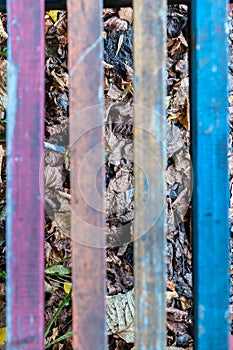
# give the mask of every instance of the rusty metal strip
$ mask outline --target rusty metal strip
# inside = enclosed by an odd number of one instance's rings
[[[39,179],[41,161],[43,154],[44,120],[44,0],[37,1],[32,4],[30,0],[16,1],[8,0],[8,28],[9,32],[8,47],[8,94],[7,127],[7,212],[6,220],[7,240],[7,350],[13,349],[42,350],[44,346],[44,336],[43,332],[44,316],[44,221],[43,194],[43,179]]]
[[[166,146],[166,119],[165,112],[166,78],[165,72],[166,60],[166,2],[159,0],[146,0],[134,2],[134,26],[135,32],[134,36],[135,78],[135,111],[134,144],[135,199],[136,215],[134,226],[135,250],[135,297],[136,319],[136,350],[165,349],[166,341],[165,318],[165,259],[166,255],[165,222],[165,200],[166,196],[165,181]]]
[[[89,0],[83,1],[69,0],[67,4],[68,8],[69,50],[70,94],[70,134],[71,156],[71,184],[72,198],[71,231],[72,236],[73,286],[73,345],[76,350],[104,350],[106,345],[105,328],[105,271],[104,200],[103,196],[105,175],[104,167],[103,116],[102,85],[102,67],[101,62],[103,53],[102,44],[102,1],[95,1]]]

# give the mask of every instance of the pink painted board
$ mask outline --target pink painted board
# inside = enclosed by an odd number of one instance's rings
[[[44,121],[44,0],[35,1],[27,0],[7,0],[9,40],[8,38],[8,57],[9,61],[8,74],[7,146],[7,257],[7,349],[42,350],[44,346],[44,293],[43,289],[44,279],[43,273],[44,269],[44,234],[43,183],[39,181],[40,168],[43,151]]]

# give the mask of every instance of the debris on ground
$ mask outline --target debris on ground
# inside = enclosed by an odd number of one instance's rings
[[[103,9],[103,33],[104,53],[103,57],[105,110],[106,180],[105,202],[106,206],[106,239],[107,243],[106,264],[107,316],[110,350],[134,350],[134,334],[133,330],[134,308],[133,298],[134,284],[133,259],[132,224],[134,217],[133,133],[133,74],[133,8],[121,8],[119,9]],[[45,134],[45,274],[45,303],[46,345],[52,350],[72,349],[71,338],[72,325],[71,272],[70,206],[69,121],[69,81],[67,64],[68,50],[67,17],[65,11],[49,11],[45,16],[46,59],[45,64],[46,99]],[[192,252],[192,238],[190,210],[190,202],[192,192],[190,146],[189,87],[189,52],[187,19],[188,11],[185,5],[168,6],[167,111],[167,274],[167,343],[170,349],[192,349],[193,337]],[[3,306],[0,310],[0,328],[5,326],[5,237],[4,233],[5,215],[6,164],[5,143],[6,117],[6,55],[6,15],[1,13],[3,31],[0,24],[0,163],[1,170],[0,177],[1,186],[0,197],[0,278],[1,282],[0,297]]]

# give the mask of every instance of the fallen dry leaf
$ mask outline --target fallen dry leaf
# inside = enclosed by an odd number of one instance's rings
[[[8,35],[5,30],[3,26],[3,24],[1,18],[0,19],[0,37],[4,38],[2,39],[7,39],[8,37]]]
[[[45,15],[44,24],[45,32],[45,34],[46,36],[49,30],[53,25],[54,24],[53,21],[49,15]]]
[[[133,20],[133,9],[131,7],[128,7],[124,8],[120,8],[119,12],[118,10],[118,15],[120,19],[125,20],[130,24],[132,24]]]
[[[116,29],[116,31],[118,31],[123,30],[123,31],[127,30],[128,26],[128,25],[127,21],[121,19],[116,16],[114,16],[108,19],[104,22],[104,27],[108,27],[112,29]]]
[[[170,301],[175,298],[178,298],[178,296],[177,292],[173,291],[174,292],[166,291],[166,300],[169,301]]]
[[[117,14],[118,10],[117,8],[104,8],[103,11],[103,16],[104,18],[108,16],[113,16],[111,15]]]

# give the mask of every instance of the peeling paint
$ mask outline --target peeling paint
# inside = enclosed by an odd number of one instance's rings
[[[14,136],[15,124],[16,120],[17,102],[17,93],[18,71],[18,65],[9,61],[8,66],[8,98],[7,117],[8,121],[7,126],[7,151],[8,155],[7,160],[7,176],[6,213],[6,226],[7,248],[7,272],[8,278],[7,283],[8,287],[6,296],[8,308],[7,309],[7,339],[12,339],[12,332],[11,315],[10,315],[12,308],[11,304],[12,300],[12,296],[14,293],[14,289],[12,281],[11,270],[12,252],[12,223],[14,212],[14,204],[12,188],[12,180],[13,182],[12,171],[13,159],[12,159]]]
[[[214,129],[213,123],[212,125],[211,123],[207,129],[202,132],[206,135],[207,135],[211,134]]]
[[[195,349],[228,350],[228,337],[229,325],[226,319],[226,310],[229,304],[229,241],[230,231],[228,225],[229,189],[227,165],[228,119],[227,111],[228,97],[227,78],[228,70],[226,26],[227,18],[227,8],[228,4],[226,0],[206,2],[202,0],[191,1],[191,40],[194,44],[192,48],[192,78],[191,105],[193,174],[195,181],[195,185],[193,189],[193,250],[194,290],[194,339]],[[207,11],[209,16],[207,22],[206,17]]]
[[[76,70],[78,65],[83,61],[86,57],[87,56],[101,43],[102,43],[102,35],[98,37],[95,42],[88,47],[84,52],[77,60],[73,67],[71,68],[70,73],[71,78],[72,76]]]
[[[42,200],[38,202],[36,198],[40,193],[39,185],[34,181],[36,168],[39,172],[40,160],[42,149],[44,106],[44,88],[39,90],[44,84],[44,61],[44,49],[37,53],[36,49],[39,41],[43,49],[44,36],[43,32],[44,22],[43,0],[36,2],[31,6],[30,0],[26,0],[22,3],[12,0],[8,0],[8,30],[9,34],[8,45],[8,71],[7,142],[7,215],[6,219],[7,253],[7,348],[11,350],[18,349],[43,349],[44,339],[40,329],[43,328],[44,319],[41,306],[44,300],[43,289],[43,250],[44,246],[43,227],[44,221]],[[20,37],[24,37],[28,37],[26,42],[20,42]],[[25,142],[25,132],[29,136]],[[28,11],[25,18],[25,7]],[[29,33],[28,27],[33,28]],[[36,231],[36,235],[31,234]]]

